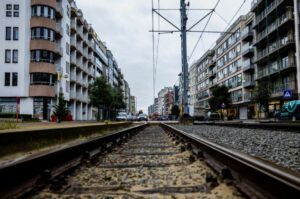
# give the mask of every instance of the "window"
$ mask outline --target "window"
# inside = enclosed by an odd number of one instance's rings
[[[17,27],[13,27],[13,40],[19,40],[19,28]]]
[[[69,43],[66,43],[66,54],[69,55],[70,53],[70,47]]]
[[[54,76],[54,75],[46,73],[34,73],[30,74],[30,84],[33,85],[49,85],[53,86],[56,80]]]
[[[11,40],[11,27],[6,27],[6,40]]]
[[[17,72],[13,72],[12,75],[12,86],[17,86],[18,84],[18,73]]]
[[[41,39],[46,40],[55,41],[55,32],[53,30],[46,28],[32,28],[31,33],[31,39]]]
[[[6,4],[6,17],[12,17],[12,4]]]
[[[70,63],[68,62],[66,62],[66,73],[69,74],[70,74]]]
[[[18,50],[13,50],[13,63],[18,63]]]
[[[31,52],[31,62],[41,62],[54,63],[54,53],[46,50],[34,50],[32,51]]]
[[[32,7],[32,16],[45,17],[52,19],[55,19],[55,10],[52,8],[47,6],[37,5]]]
[[[12,12],[14,17],[19,17],[19,4],[13,4],[15,5],[10,4],[6,4],[6,17],[12,17]]]
[[[11,63],[11,50],[6,49],[5,52],[5,63]]]
[[[5,75],[5,81],[4,85],[6,86],[10,86],[10,73],[6,72]]]

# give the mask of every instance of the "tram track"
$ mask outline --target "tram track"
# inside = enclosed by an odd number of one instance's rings
[[[248,156],[196,137],[166,124],[159,126],[149,126],[145,125],[129,128],[114,134],[92,140],[63,150],[52,152],[4,167],[0,167],[1,196],[8,198],[20,197],[25,198],[148,198],[298,198],[300,191],[300,179],[299,174]]]

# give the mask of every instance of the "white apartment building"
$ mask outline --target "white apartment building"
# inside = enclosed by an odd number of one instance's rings
[[[90,120],[95,119],[95,111],[90,103],[88,95],[88,85],[92,83],[94,78],[102,75],[109,76],[113,74],[113,65],[110,70],[107,49],[89,23],[84,19],[82,11],[76,7],[75,1],[71,0],[2,0],[0,10],[2,14],[0,18],[0,25],[2,34],[0,51],[2,52],[0,59],[2,66],[0,69],[0,113],[16,113],[17,103],[19,100],[19,112],[22,114],[27,114],[39,119],[46,120],[50,119],[54,106],[57,102],[58,93],[63,93],[65,99],[69,104],[69,108],[74,120]],[[113,82],[113,77],[108,79]],[[116,67],[116,71],[120,70]]]

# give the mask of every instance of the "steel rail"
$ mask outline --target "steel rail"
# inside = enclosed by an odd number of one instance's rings
[[[38,186],[42,186],[50,180],[67,171],[78,166],[86,159],[91,159],[96,155],[110,148],[116,144],[145,128],[147,124],[143,124],[137,126],[131,127],[112,134],[96,138],[77,144],[60,149],[58,149],[31,157],[6,165],[0,167],[0,198],[16,198],[30,191]]]
[[[204,139],[196,137],[186,132],[179,130],[172,126],[165,124],[160,124],[167,132],[171,132],[176,138],[187,143],[191,150],[198,150],[197,156],[204,157],[207,163],[220,173],[222,178],[232,178],[238,188],[250,198],[299,198],[300,194],[300,174],[267,161],[256,158],[237,151],[219,145]]]

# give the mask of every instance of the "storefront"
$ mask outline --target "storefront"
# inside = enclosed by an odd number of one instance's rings
[[[42,120],[48,120],[50,119],[51,105],[51,99],[49,98],[34,98],[33,105],[33,117]]]

